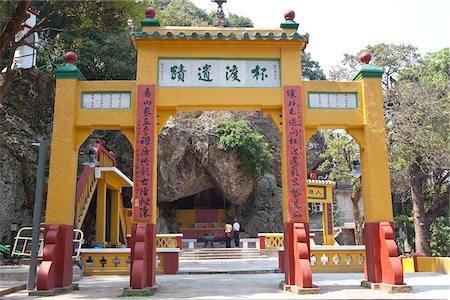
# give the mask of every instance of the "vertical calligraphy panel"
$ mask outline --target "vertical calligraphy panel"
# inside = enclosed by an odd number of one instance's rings
[[[305,152],[304,129],[302,109],[301,92],[300,86],[284,86],[284,111],[285,119],[284,134],[286,145],[286,166],[288,190],[287,191],[288,204],[287,206],[288,210],[289,222],[307,222],[308,218],[307,211],[306,180],[306,161]]]
[[[152,214],[156,213],[152,211],[153,205],[153,181],[154,152],[155,140],[155,85],[139,85],[138,88],[137,98],[135,136],[134,175],[134,189],[133,222],[144,222],[148,223],[152,222]]]
[[[327,219],[327,225],[328,235],[333,236],[334,234],[333,214],[333,203],[326,203]]]

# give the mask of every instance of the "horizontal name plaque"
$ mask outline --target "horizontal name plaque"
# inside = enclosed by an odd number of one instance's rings
[[[158,83],[159,87],[227,87],[248,87],[273,88],[280,87],[280,71],[279,60],[247,60],[225,59],[159,59],[158,76]]]
[[[337,109],[354,109],[358,108],[358,95],[356,92],[352,93],[353,92],[347,93],[336,93],[314,92],[308,92],[308,108]]]
[[[131,92],[83,92],[81,98],[81,108],[84,109],[127,109],[131,108]]]

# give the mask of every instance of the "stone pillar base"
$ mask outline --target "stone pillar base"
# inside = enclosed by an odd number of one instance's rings
[[[286,292],[290,292],[296,294],[302,295],[313,294],[320,294],[320,288],[314,285],[310,288],[304,288],[294,285],[287,285],[285,281],[281,281],[279,285],[280,289]]]
[[[384,283],[375,283],[364,280],[361,283],[361,287],[368,288],[368,289],[377,290],[389,293],[412,293],[412,286],[404,284],[402,285],[396,285]]]
[[[79,285],[77,284],[71,284],[71,285],[64,287],[58,288],[54,288],[50,290],[34,290],[29,292],[29,296],[34,296],[43,297],[54,296],[68,293],[75,290],[79,290]]]
[[[120,296],[120,297],[139,296],[150,296],[154,295],[158,290],[159,292],[160,286],[158,285],[154,285],[154,286],[141,289],[124,288],[123,291],[123,292]]]

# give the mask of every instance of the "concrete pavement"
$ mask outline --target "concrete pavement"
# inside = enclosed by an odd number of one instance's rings
[[[219,274],[197,275],[163,275],[157,277],[157,281],[161,288],[151,299],[449,299],[450,295],[449,285],[450,279],[448,275],[433,273],[420,273],[406,274],[406,283],[413,286],[413,294],[392,294],[364,289],[358,286],[364,274],[357,273],[339,274],[314,274],[314,283],[321,288],[321,295],[297,295],[281,291],[278,287],[279,282],[284,278],[283,274],[268,273],[270,274]],[[129,278],[125,276],[99,276],[95,277],[86,277],[79,281],[80,290],[72,292],[68,294],[55,296],[55,299],[115,299],[129,283]],[[29,297],[24,290],[4,297],[4,299],[40,299],[37,297]],[[131,299],[142,299],[146,297],[134,297]]]
[[[313,281],[321,290],[320,295],[297,295],[281,291],[278,286],[284,278],[284,274],[276,273],[278,262],[276,258],[267,259],[199,261],[180,261],[180,274],[174,275],[163,275],[157,276],[157,282],[161,288],[151,299],[450,299],[450,275],[435,273],[405,273],[405,283],[413,286],[413,294],[390,294],[383,292],[364,289],[359,286],[364,276],[362,273],[313,273]],[[72,292],[68,294],[56,296],[52,299],[114,299],[122,293],[122,289],[129,286],[129,276],[96,276],[94,277],[85,277],[79,282],[80,290]],[[25,290],[6,296],[0,299],[39,299],[39,297],[30,297]],[[142,299],[146,297],[134,297],[131,299]]]

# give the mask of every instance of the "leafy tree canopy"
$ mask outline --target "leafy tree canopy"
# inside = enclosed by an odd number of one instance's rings
[[[215,131],[219,136],[219,141],[218,148],[225,151],[234,151],[238,156],[241,162],[244,172],[248,175],[258,175],[263,174],[269,170],[271,166],[272,156],[269,146],[262,135],[255,133],[246,120],[239,120],[229,119],[218,121]]]
[[[144,17],[144,9],[149,6],[153,6],[157,11],[156,17],[162,25],[193,26],[207,26],[212,24],[214,17],[214,13],[209,13],[187,0],[169,0],[133,1],[125,0],[109,1],[103,0],[81,1],[48,0],[44,1],[33,1],[30,6],[40,11],[40,16],[46,16],[45,25],[40,30],[40,36],[43,49],[38,61],[38,67],[54,61],[57,65],[63,63],[62,58],[67,51],[75,51],[78,55],[77,66],[88,80],[115,79],[134,79],[136,68],[136,54],[132,47],[129,38],[131,31],[141,31],[140,22]],[[13,13],[11,7],[15,5],[16,1],[10,2],[0,2],[0,26],[4,27],[5,23]],[[250,19],[234,14],[230,14],[226,21],[227,26],[253,26]],[[26,3],[23,7],[27,7],[31,3]],[[13,29],[13,38],[17,30]],[[5,59],[0,67],[5,66]],[[31,2],[22,0],[17,2]],[[5,51],[1,50],[2,57]],[[6,55],[11,56],[11,51]]]
[[[302,66],[302,75],[303,79],[314,80],[326,80],[326,77],[318,61],[313,60],[310,54],[311,53],[303,52],[301,56]]]

